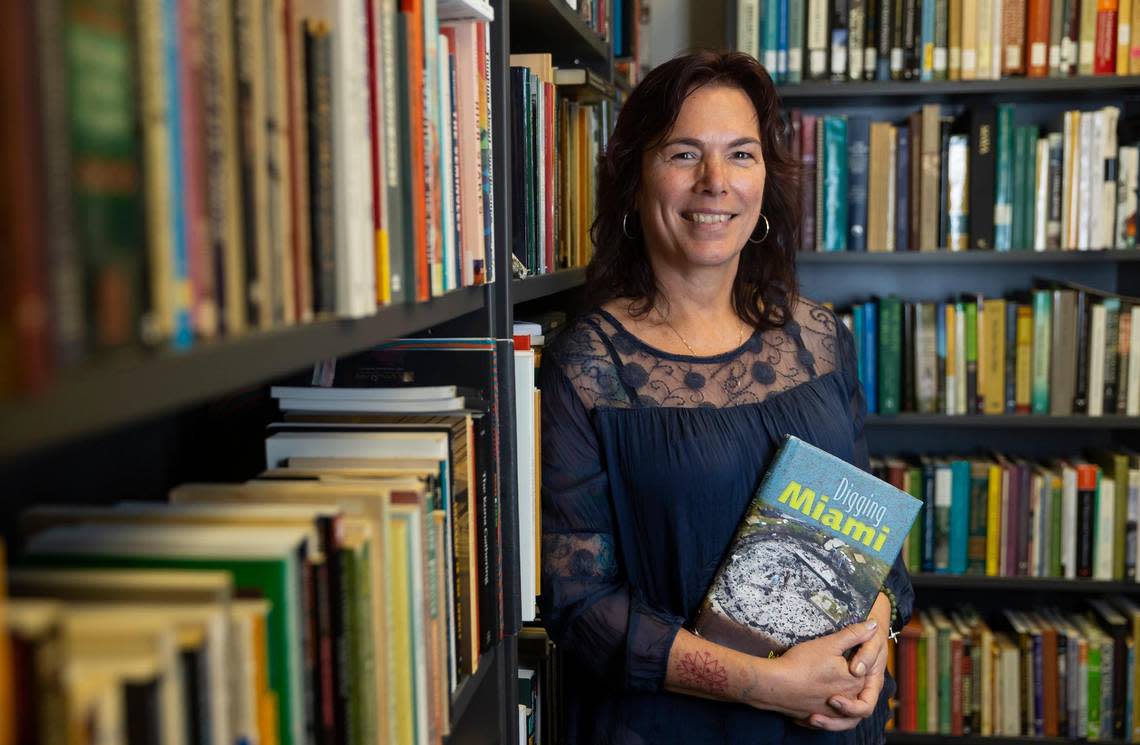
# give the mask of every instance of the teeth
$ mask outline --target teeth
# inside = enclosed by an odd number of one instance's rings
[[[731,215],[725,214],[701,213],[700,212],[690,213],[690,219],[694,222],[700,224],[709,224],[722,223],[726,222],[730,219]]]

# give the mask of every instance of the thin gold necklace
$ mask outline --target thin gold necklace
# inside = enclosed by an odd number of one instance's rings
[[[658,309],[657,311],[662,319],[677,336],[693,357],[700,357],[685,338],[670,321],[667,316]],[[744,325],[740,324],[738,328],[738,339],[735,348],[739,348],[743,340],[743,335]]]

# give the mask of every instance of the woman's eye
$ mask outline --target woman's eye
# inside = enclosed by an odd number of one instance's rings
[[[750,153],[746,151],[740,151],[733,153],[732,158],[738,160],[754,160],[754,156]]]
[[[677,153],[670,157],[673,160],[694,160],[697,158],[697,154],[693,152],[689,151]]]

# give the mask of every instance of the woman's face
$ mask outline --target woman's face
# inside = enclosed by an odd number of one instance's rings
[[[678,267],[718,266],[735,261],[759,220],[766,173],[757,114],[749,98],[740,88],[716,85],[700,87],[686,98],[674,127],[657,148],[646,152],[642,159],[642,182],[636,199],[647,249],[652,257]]]

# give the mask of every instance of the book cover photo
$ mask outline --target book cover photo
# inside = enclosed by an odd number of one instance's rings
[[[754,656],[775,657],[795,644],[838,631],[847,625],[865,620],[922,504],[919,500],[860,469],[789,434],[761,482],[696,617],[692,631],[706,639]]]

